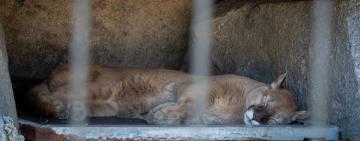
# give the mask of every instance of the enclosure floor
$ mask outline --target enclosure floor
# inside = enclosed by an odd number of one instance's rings
[[[100,140],[102,141],[107,140],[111,141],[126,140],[294,140],[315,139],[338,140],[338,135],[339,129],[334,126],[330,126],[316,127],[292,125],[284,126],[270,126],[248,127],[241,125],[234,125],[222,126],[218,125],[204,126],[170,126],[140,125],[102,124],[104,125],[97,124],[93,124],[81,126],[72,126],[64,124],[40,124],[25,120],[20,120],[20,129],[23,135],[30,141],[50,141],[78,140],[95,141]]]

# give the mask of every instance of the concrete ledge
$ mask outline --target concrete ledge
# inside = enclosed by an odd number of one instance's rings
[[[118,140],[300,140],[316,138],[317,139],[334,140],[338,140],[338,135],[339,129],[334,126],[315,127],[305,126],[273,126],[247,127],[242,125],[220,126],[210,125],[212,126],[165,126],[143,125],[114,125],[112,126],[108,125],[104,126],[96,125],[89,125],[81,127],[77,126],[59,125],[41,125],[36,123],[25,121],[20,121],[22,130],[27,139],[37,141],[50,140],[109,140],[113,141]]]

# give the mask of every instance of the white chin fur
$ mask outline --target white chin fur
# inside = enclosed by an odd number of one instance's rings
[[[253,110],[249,109],[251,110],[247,110],[244,114],[244,122],[246,125],[247,126],[256,126],[261,124],[257,121],[253,119],[254,115],[254,114]]]

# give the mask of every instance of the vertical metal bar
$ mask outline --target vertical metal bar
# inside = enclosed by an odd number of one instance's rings
[[[71,67],[70,71],[71,71],[70,83],[69,96],[69,100],[71,103],[71,109],[70,113],[71,117],[71,124],[80,124],[86,122],[87,110],[86,104],[87,98],[87,85],[88,67],[89,45],[89,36],[91,28],[90,6],[91,0],[74,0],[73,11],[73,28],[71,44],[70,46],[71,48],[70,53],[71,51]]]
[[[312,35],[312,39],[310,51],[310,76],[310,100],[312,117],[311,121],[313,125],[318,126],[325,125],[328,120],[328,110],[329,90],[329,84],[328,86],[329,78],[329,61],[331,42],[332,41],[331,34],[332,29],[331,25],[332,21],[332,16],[333,0],[315,0],[313,3],[313,16]]]
[[[194,84],[191,91],[194,95],[194,103],[191,115],[192,115],[193,120],[201,120],[201,116],[206,109],[207,103],[208,83],[208,76],[210,73],[210,54],[212,43],[212,32],[211,28],[212,8],[213,0],[194,0],[193,14],[192,21],[192,39],[191,44],[192,48],[191,57],[191,72],[193,75]]]

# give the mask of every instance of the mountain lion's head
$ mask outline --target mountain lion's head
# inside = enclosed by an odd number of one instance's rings
[[[293,99],[292,94],[288,90],[280,88],[280,86],[286,77],[286,73],[279,76],[277,80],[267,87],[261,87],[257,88],[250,92],[249,96],[247,97],[246,104],[246,111],[244,114],[244,121],[246,125],[274,124],[286,124],[291,123],[297,121],[302,121],[310,116],[310,113],[306,111],[296,111],[297,107]]]

